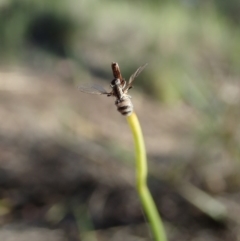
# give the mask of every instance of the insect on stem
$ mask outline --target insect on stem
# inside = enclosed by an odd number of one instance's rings
[[[86,93],[93,94],[99,94],[109,96],[114,96],[116,99],[115,104],[117,107],[117,109],[122,115],[127,116],[131,115],[133,111],[133,105],[131,101],[131,97],[132,96],[128,95],[128,90],[132,88],[132,84],[134,80],[141,72],[146,66],[147,64],[144,65],[139,67],[130,77],[128,81],[122,78],[122,77],[118,63],[114,62],[113,61],[111,65],[114,78],[110,83],[111,91],[106,91],[102,86],[94,85],[88,87],[86,86],[79,86],[79,90]]]

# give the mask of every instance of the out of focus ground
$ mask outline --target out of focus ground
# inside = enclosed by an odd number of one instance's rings
[[[118,240],[118,234],[121,238],[141,237],[145,239],[149,236],[147,227],[143,226],[144,219],[134,185],[134,162],[132,138],[125,119],[116,111],[113,98],[83,94],[63,81],[54,71],[40,74],[28,69],[17,69],[10,71],[2,71],[0,80],[1,96],[0,107],[1,125],[0,129],[1,137],[1,192],[2,198],[1,207],[2,211],[1,222],[3,226],[0,236],[7,240],[16,235],[19,240],[30,240],[32,236],[41,233],[39,239],[58,240],[60,229],[63,236],[78,236],[83,228],[83,235],[96,235],[105,240]],[[142,125],[148,152],[150,171],[150,186],[166,225],[171,240],[179,239],[184,240],[197,236],[205,240],[228,240],[238,236],[237,224],[240,208],[237,201],[237,193],[230,195],[220,194],[215,197],[216,204],[197,189],[192,190],[191,181],[199,185],[206,185],[206,180],[201,180],[201,176],[198,172],[206,172],[198,161],[198,148],[194,141],[192,132],[198,122],[198,113],[186,105],[182,104],[169,108],[160,105],[143,94],[139,94],[133,90],[132,94],[135,107]],[[212,185],[213,192],[218,192],[222,185],[220,178],[231,170],[231,164],[219,158],[218,168],[208,168],[206,176],[210,179],[207,184]],[[202,210],[195,206],[203,197]],[[212,218],[211,214],[216,209],[216,219]],[[88,233],[94,226],[99,231]],[[53,228],[59,231],[48,231]],[[209,202],[213,202],[212,210]]]

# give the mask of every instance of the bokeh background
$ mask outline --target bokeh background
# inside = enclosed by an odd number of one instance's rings
[[[135,81],[135,88],[131,90],[134,105],[143,129],[149,159],[149,185],[164,222],[169,240],[213,241],[222,240],[240,240],[240,67],[240,3],[236,0],[206,0],[152,1],[44,0],[0,0],[0,225],[0,240],[47,240],[51,241],[80,240],[86,241],[115,240],[153,240],[143,215],[135,188],[134,150],[132,137],[125,119],[116,110],[113,98],[85,94],[78,91],[78,85],[97,83],[107,87],[112,78],[110,64],[114,61],[119,63],[123,76],[127,79],[140,65],[148,63],[147,67]]]

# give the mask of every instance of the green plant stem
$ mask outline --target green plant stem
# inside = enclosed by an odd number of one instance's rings
[[[147,186],[147,163],[145,146],[143,137],[140,125],[137,117],[135,113],[133,113],[127,117],[127,120],[133,135],[134,139],[135,148],[136,166],[136,176],[137,188],[143,208],[148,220],[155,240],[158,241],[166,241],[167,239],[164,227],[155,204]]]

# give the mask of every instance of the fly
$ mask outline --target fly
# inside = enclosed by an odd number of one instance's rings
[[[139,67],[130,77],[128,82],[124,79],[122,77],[118,63],[113,62],[111,65],[114,78],[111,82],[110,84],[111,90],[110,92],[106,91],[101,85],[93,85],[89,87],[83,86],[79,86],[79,90],[82,92],[92,94],[98,94],[102,95],[113,96],[116,98],[115,105],[116,105],[118,110],[122,115],[127,116],[131,115],[133,111],[133,106],[131,100],[131,96],[127,94],[129,89],[133,88],[132,84],[134,80],[142,71],[147,65],[147,64],[144,65]]]

